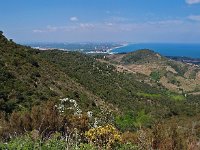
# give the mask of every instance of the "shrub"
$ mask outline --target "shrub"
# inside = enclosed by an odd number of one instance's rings
[[[124,144],[120,144],[117,148],[117,150],[138,150],[138,147],[135,145],[131,143],[128,143]]]
[[[65,150],[66,148],[66,143],[65,139],[61,138],[61,134],[57,132],[55,133],[46,141],[45,142],[42,146],[42,149],[53,150]]]
[[[25,135],[20,137],[14,138],[10,141],[7,143],[0,143],[0,149],[7,150],[5,149],[12,150],[23,150],[23,149],[27,150],[31,150],[35,148],[35,144],[32,140],[28,135]]]
[[[108,125],[101,127],[102,126],[95,128],[93,128],[86,132],[85,135],[87,138],[89,143],[96,145],[99,148],[104,148],[102,147],[110,148],[117,142],[121,142],[121,136],[118,130],[112,125]]]
[[[85,143],[81,143],[79,147],[79,150],[96,150],[98,149],[94,146],[90,144]]]
[[[122,116],[117,116],[115,119],[116,126],[122,130],[122,131],[129,130],[130,131],[131,129],[131,131],[135,129],[134,124],[134,118],[133,113],[128,113]]]
[[[153,80],[158,81],[160,80],[161,76],[161,75],[159,71],[155,71],[151,73],[150,76]]]

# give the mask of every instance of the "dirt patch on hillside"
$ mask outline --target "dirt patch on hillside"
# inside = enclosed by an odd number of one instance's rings
[[[108,58],[113,61],[120,62],[122,61],[122,58],[127,54],[114,54],[116,55],[111,55],[105,56]]]
[[[162,67],[159,65],[155,64],[151,64],[139,65],[132,64],[130,65],[126,65],[127,68],[135,72],[137,72],[141,74],[146,74],[144,75],[150,76],[151,73],[156,70],[160,70]]]
[[[176,72],[175,69],[170,66],[167,66],[166,69],[166,71],[169,71],[175,74],[177,74],[177,70]]]
[[[160,83],[166,88],[172,91],[179,92],[178,87],[178,86],[168,82],[170,81],[164,76],[160,79]]]

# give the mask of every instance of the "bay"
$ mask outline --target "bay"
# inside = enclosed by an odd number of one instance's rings
[[[161,54],[161,55],[168,56],[179,56],[195,58],[200,58],[200,44],[184,44],[180,43],[176,44],[168,43],[140,43],[138,44],[129,44],[125,46],[118,48],[112,50],[113,53],[123,53],[132,52],[141,49],[149,49]]]

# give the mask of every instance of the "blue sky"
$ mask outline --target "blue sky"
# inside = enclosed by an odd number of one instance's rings
[[[1,0],[0,19],[0,28],[8,38],[11,38],[18,42],[83,42],[87,41],[96,42],[124,41],[133,42],[159,42],[200,43],[200,0]]]

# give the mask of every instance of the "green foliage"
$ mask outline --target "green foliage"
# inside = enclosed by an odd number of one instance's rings
[[[159,71],[155,71],[151,73],[150,76],[153,80],[158,81],[160,80],[161,76]]]
[[[134,126],[141,129],[143,126],[147,126],[151,124],[152,120],[152,117],[148,114],[146,114],[144,110],[142,110],[139,112],[138,113],[136,117],[134,122]]]
[[[37,144],[35,143],[34,142],[30,137],[29,135],[23,135],[25,136],[17,137],[13,139],[7,143],[4,143],[0,144],[0,148],[2,148],[4,150],[4,149],[7,150],[5,149],[14,150],[32,150],[37,148]]]
[[[62,139],[60,133],[56,133],[52,135],[51,138],[50,138],[43,143],[42,148],[42,149],[46,150],[44,149],[53,150],[65,150],[66,148],[66,143],[65,139]]]
[[[170,95],[171,99],[175,101],[182,101],[187,99],[182,95]]]
[[[134,124],[134,119],[135,119],[133,115],[134,115],[132,111],[132,113],[130,112],[122,116],[117,116],[115,119],[116,126],[122,130],[122,131],[129,130],[130,130],[130,131],[135,129]]]
[[[151,125],[153,120],[151,116],[148,114],[146,114],[144,110],[140,110],[142,111],[137,112],[137,114],[131,113],[130,112],[122,116],[117,116],[115,120],[116,126],[120,128],[123,131],[133,131],[139,128],[146,127]]]
[[[143,93],[137,93],[137,95],[143,97],[153,99],[159,99],[163,96],[161,94],[157,94]]]
[[[170,79],[169,77],[169,82],[175,85],[180,86],[180,81],[177,80],[176,77],[171,77]]]
[[[117,150],[138,150],[138,146],[135,145],[131,143],[127,143],[125,144],[119,144],[121,145],[117,147]]]
[[[142,49],[142,50],[135,51],[127,54],[127,55],[122,58],[122,62],[125,64],[131,64],[135,63],[140,64],[154,62],[156,61],[165,60],[165,58],[161,56],[158,56],[158,54],[151,50],[146,49]]]
[[[85,143],[81,143],[79,148],[77,149],[80,150],[96,150],[98,149],[94,146],[90,144]]]

